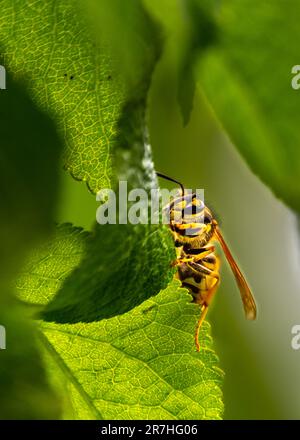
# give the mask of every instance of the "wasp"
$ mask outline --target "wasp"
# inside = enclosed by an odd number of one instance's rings
[[[211,211],[194,193],[186,193],[185,189],[180,182],[161,173],[157,173],[158,177],[171,181],[179,185],[182,194],[172,200],[165,209],[168,216],[170,228],[175,242],[177,258],[172,264],[178,267],[177,275],[183,286],[188,289],[193,298],[193,302],[200,305],[200,316],[196,326],[195,337],[196,350],[200,352],[199,333],[202,325],[220,282],[220,258],[215,252],[215,241],[219,242],[235,278],[241,296],[246,318],[253,321],[256,317],[256,304],[250,289],[230,250],[225,241],[218,224]]]

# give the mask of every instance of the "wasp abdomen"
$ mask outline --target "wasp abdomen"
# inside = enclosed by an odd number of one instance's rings
[[[219,280],[219,276],[218,272],[219,266],[217,257],[213,254],[211,254],[200,260],[180,264],[178,268],[178,278],[182,281],[182,286],[187,288],[193,297],[193,302],[200,304],[205,304],[207,295],[217,286]],[[187,259],[190,256],[186,255]]]

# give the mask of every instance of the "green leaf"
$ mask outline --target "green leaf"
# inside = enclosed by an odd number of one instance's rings
[[[33,244],[50,232],[58,186],[58,163],[61,150],[61,144],[52,121],[42,112],[36,108],[20,84],[12,80],[10,73],[7,72],[7,89],[1,92],[0,119],[0,194],[1,200],[0,235],[1,249],[0,253],[1,275],[1,282],[17,271],[28,246]]]
[[[107,225],[103,227],[96,225],[81,265],[70,277],[49,307],[47,318],[67,322],[82,320],[89,321],[122,313],[137,305],[150,296],[156,294],[166,286],[172,274],[170,263],[174,256],[174,246],[166,228],[154,227],[146,225]],[[134,35],[136,40],[137,31],[147,48],[146,55],[142,55],[141,47],[136,44],[136,59],[133,61],[133,70],[143,58],[148,61],[136,71],[135,88],[128,84],[128,79],[125,74],[119,77],[123,89],[127,91],[123,96],[123,101],[117,112],[112,106],[104,109],[106,119],[113,122],[115,128],[113,153],[114,173],[117,178],[128,181],[128,188],[137,187],[149,190],[157,186],[147,135],[145,119],[147,92],[150,84],[151,76],[159,50],[154,27],[138,1],[134,0],[129,11],[135,11],[135,20],[141,20]],[[122,10],[107,4],[107,8],[112,8],[113,17],[122,17]],[[105,83],[99,81],[98,90],[107,93]],[[105,41],[110,40],[106,25],[99,35],[105,34]],[[130,35],[131,30],[129,25],[135,21],[128,15],[126,23]],[[85,155],[94,168],[93,157],[88,150]],[[94,13],[103,13],[103,9],[94,3]],[[105,64],[99,59],[100,70],[105,72]],[[37,298],[36,303],[43,302],[49,293],[49,288],[43,299]],[[71,30],[74,18],[67,16]],[[113,30],[118,31],[118,21],[115,21]],[[102,164],[107,161],[99,152]],[[118,91],[118,85],[114,84],[113,91]],[[59,36],[59,25],[56,25],[56,32]],[[142,23],[149,26],[143,30]],[[47,272],[47,267],[41,269]],[[81,134],[80,139],[86,138]],[[69,7],[66,10],[69,15]],[[65,121],[65,115],[61,118]]]
[[[26,308],[21,306],[12,298],[7,298],[5,302],[1,299],[0,304],[0,324],[5,327],[6,335],[6,350],[1,350],[0,375],[0,405],[1,409],[0,420],[15,419],[28,419],[32,420],[39,419],[55,419],[60,416],[61,404],[59,396],[54,391],[47,380],[44,368],[44,364],[40,350],[38,350],[36,325],[30,320],[31,316]],[[7,296],[11,292],[5,291]]]
[[[116,177],[114,171],[113,159],[115,146],[121,144],[119,123],[129,104],[130,99],[133,95],[128,96],[129,87],[124,79],[119,73],[118,60],[112,61],[109,35],[103,34],[95,36],[89,24],[87,6],[83,3],[65,0],[55,3],[51,0],[35,1],[22,1],[4,0],[2,3],[0,23],[0,40],[4,56],[4,63],[16,76],[26,78],[35,103],[53,116],[65,144],[64,163],[65,167],[77,179],[86,181],[90,189],[95,193],[101,188],[108,188],[114,185]],[[155,35],[150,34],[153,38],[144,58],[135,60],[132,70],[147,59],[148,71],[136,72],[135,84],[140,92],[135,93],[133,101],[133,109],[145,96],[141,97],[141,91],[145,95],[148,86],[150,69],[158,52],[156,45]],[[144,20],[140,24],[140,28],[148,29],[148,22],[144,16]],[[140,3],[135,1],[135,9],[140,8]]]
[[[102,187],[110,187],[112,179],[112,170],[110,152],[115,140],[116,128],[115,123],[121,110],[123,101],[123,91],[117,76],[113,73],[109,54],[103,43],[96,47],[84,17],[77,4],[66,0],[55,2],[51,0],[37,1],[23,1],[3,0],[2,5],[2,12],[0,20],[0,41],[3,49],[5,65],[18,77],[26,78],[35,103],[53,116],[65,144],[64,165],[76,179],[85,180],[94,193]],[[114,119],[107,116],[115,114]]]
[[[120,76],[126,85],[127,93],[137,96],[141,93],[137,88],[143,88],[146,84],[145,80],[140,80],[146,78],[152,73],[153,66],[153,61],[160,55],[162,41],[160,29],[156,22],[150,18],[141,0],[131,0],[129,3],[122,0],[100,0],[85,0],[84,5],[86,13],[100,40],[104,38],[108,42],[112,57],[112,61],[116,70],[120,73]]]
[[[160,226],[130,225],[98,225],[96,234],[90,234],[66,224],[58,227],[55,237],[42,247],[33,252],[16,281],[16,287],[20,299],[34,305],[48,305],[43,313],[44,319],[62,322],[94,321],[124,313],[149,297],[156,294],[167,285],[174,273],[170,263],[175,259],[175,254],[172,239],[168,232]]]
[[[43,419],[59,417],[59,402],[47,383],[40,355],[37,348],[35,327],[29,320],[29,310],[19,305],[14,298],[11,286],[11,279],[19,270],[29,248],[36,244],[50,232],[57,189],[57,168],[61,144],[51,120],[36,108],[21,86],[13,81],[8,72],[7,79],[7,90],[1,90],[0,124],[0,175],[1,201],[0,232],[1,249],[0,258],[1,273],[0,282],[0,325],[4,326],[6,331],[6,349],[1,351],[0,376],[0,395],[1,419]]]
[[[128,227],[111,227],[109,233],[96,225],[93,241],[81,266],[51,306],[51,310],[66,309],[68,317],[59,319],[96,319],[90,313],[90,303],[96,301],[101,314],[102,308],[105,316],[123,312],[139,303],[149,295],[158,293],[168,283],[170,270],[169,265],[170,253],[166,252],[167,231],[163,229],[156,234],[155,228],[141,225],[134,228]],[[97,49],[91,44],[92,38],[90,34],[79,31],[79,25],[84,29],[81,16],[77,18],[78,10],[63,2],[50,10],[48,2],[38,2],[34,9],[26,9],[25,13],[21,15],[22,7],[9,8],[8,18],[14,11],[12,29],[7,26],[12,33],[17,19],[24,20],[24,30],[33,29],[28,38],[39,38],[39,45],[20,42],[24,56],[28,50],[28,63],[31,67],[30,80],[31,90],[36,99],[35,88],[39,94],[45,92],[41,85],[47,81],[47,93],[54,98],[47,101],[48,111],[60,106],[74,100],[74,96],[64,82],[59,76],[62,66],[78,58],[84,53],[86,57],[87,69],[96,68],[100,70],[100,76],[107,71],[106,63],[111,59],[100,50],[98,58],[90,66],[87,62],[90,51],[94,54]],[[135,84],[136,88],[128,87],[126,77],[122,77],[107,90],[107,82],[93,76],[97,86],[91,88],[99,108],[104,102],[99,94],[110,95],[124,89],[122,105],[116,110],[114,106],[105,106],[103,112],[105,119],[109,124],[113,121],[113,138],[109,139],[110,146],[114,145],[114,170],[115,176],[129,181],[129,187],[142,187],[148,190],[157,184],[149,149],[145,121],[146,98],[152,72],[158,52],[156,37],[150,42],[150,36],[155,34],[155,27],[148,26],[145,39],[148,49],[145,57],[147,68],[138,69]],[[77,147],[71,143],[73,150],[78,147],[80,151],[80,158],[86,157],[94,175],[103,178],[105,172],[98,173],[93,154],[96,150],[87,133],[79,127],[80,133],[76,131],[76,139],[79,143]],[[114,289],[105,289],[105,295],[99,293],[103,273],[98,268],[104,263],[113,267],[117,258],[120,258],[120,269],[115,277],[113,272],[108,271],[106,280]],[[48,45],[53,53],[54,64],[45,68],[47,75],[35,61],[42,47],[47,51]],[[82,116],[88,114],[93,122],[92,127],[97,126],[98,113],[92,112],[76,104],[77,120],[82,122]],[[149,24],[150,20],[141,8],[139,1],[134,1],[131,11],[135,10],[137,18],[142,18],[142,23]],[[68,114],[56,112],[56,121],[67,129],[69,115],[73,113],[71,107]],[[121,296],[119,305],[113,304],[114,291],[118,285],[115,280],[128,286],[117,294]],[[140,283],[136,282],[138,275],[132,269],[139,266],[148,274],[147,280]],[[149,259],[143,257],[145,264],[138,264],[137,240],[141,243],[141,250],[149,253]],[[79,51],[75,57],[73,46],[60,44],[60,37],[65,42],[72,34],[77,43],[75,49]],[[111,160],[107,161],[97,143],[99,164],[111,167]],[[13,65],[17,73],[20,56],[15,63],[11,48],[6,60]],[[86,82],[81,82],[76,90],[76,100],[80,90],[85,91],[90,88]],[[147,263],[155,260],[160,263],[154,267],[156,271],[147,270]],[[3,35],[4,46],[12,44],[7,33]],[[111,6],[115,17],[117,10],[120,18],[123,12]],[[107,32],[101,30],[100,38],[105,33],[104,41],[108,41]],[[47,24],[49,32],[45,33],[41,28]],[[143,28],[139,22],[138,30],[141,37]],[[88,142],[88,150],[82,145],[81,141]],[[122,269],[128,276],[125,281],[121,273]],[[133,268],[127,262],[127,258],[135,263]],[[104,252],[112,255],[106,260]],[[136,59],[133,68],[142,60]],[[141,48],[135,52],[141,57]],[[121,247],[116,246],[115,242],[121,242]],[[45,47],[40,44],[46,38]],[[76,166],[76,158],[70,161]],[[70,139],[66,130],[64,137]],[[93,186],[89,180],[91,186],[96,190],[99,186]],[[85,130],[88,125],[84,119]],[[119,27],[114,23],[115,31]],[[36,74],[40,78],[36,83]],[[57,87],[62,94],[57,94]],[[130,293],[129,286],[134,287]],[[85,168],[84,161],[80,164]],[[107,79],[111,85],[111,78]],[[109,252],[113,248],[116,252]],[[132,274],[128,275],[129,268]],[[84,102],[89,101],[87,97]]]
[[[63,324],[41,321],[41,343],[46,353],[45,362],[47,366],[49,380],[62,398],[64,418],[112,418],[181,419],[220,418],[223,410],[220,387],[223,373],[217,368],[217,358],[213,351],[212,341],[209,335],[209,325],[205,323],[201,333],[201,354],[195,352],[194,341],[195,326],[199,315],[199,307],[191,302],[191,297],[178,281],[173,281],[167,288],[129,312],[109,319],[103,319],[99,322],[81,322],[74,324]],[[73,263],[75,268],[86,251],[84,243],[87,235],[77,228],[73,228],[69,225],[63,225],[58,229],[55,241],[34,254],[32,261],[27,263],[26,269],[17,284],[20,295],[31,304],[46,303],[44,289],[49,300],[62,283],[67,277]],[[103,259],[104,269],[113,274],[107,278],[113,283],[113,276],[118,276],[117,271],[120,267],[109,255]],[[95,282],[100,284],[98,295],[105,291],[105,273]],[[147,275],[143,271],[131,272],[134,277],[141,276],[134,281],[140,284]],[[115,289],[112,302],[122,305],[122,295]],[[70,255],[67,261],[67,269],[63,274],[60,267],[61,258]],[[44,279],[45,270],[51,274],[51,289]],[[160,267],[159,261],[152,261],[147,270],[152,271],[152,265]],[[111,258],[114,264],[110,267],[104,259]],[[98,306],[90,301],[89,306],[98,311]],[[152,289],[151,285],[143,285],[143,289]],[[120,289],[128,288],[124,282]],[[130,281],[124,272],[124,279]],[[90,275],[91,280],[95,274]]]
[[[83,263],[52,304],[50,310],[66,309],[67,317],[61,318],[65,320],[92,319],[99,318],[99,313],[105,316],[123,312],[134,306],[150,295],[158,293],[160,289],[166,286],[171,272],[169,265],[171,252],[167,252],[167,240],[171,241],[167,231],[142,225],[132,228],[131,226],[119,227],[114,226],[105,228],[95,227],[94,236]],[[62,86],[62,79],[59,75],[63,65],[76,59],[84,53],[87,59],[84,59],[90,72],[91,68],[87,61],[90,51],[94,54],[97,50],[90,44],[91,36],[80,31],[78,26],[83,26],[82,17],[77,17],[78,13],[77,9],[63,2],[50,10],[48,2],[38,2],[36,8],[27,10],[22,14],[21,2],[17,9],[10,7],[8,17],[14,12],[11,33],[19,19],[24,21],[23,29],[30,34],[28,38],[39,38],[39,44],[24,42],[12,42],[22,46],[24,57],[28,49],[28,63],[31,67],[30,80],[31,90],[36,99],[35,88],[40,95],[43,91],[41,85],[47,81],[47,93],[54,98],[47,101],[47,109],[52,112],[51,103],[54,108],[67,105],[68,100],[74,101],[74,96],[66,85]],[[98,78],[93,77],[97,87],[92,87],[93,98],[101,108],[103,101],[98,94],[110,95],[126,89],[128,94],[123,94],[122,103],[117,110],[112,106],[105,105],[103,114],[110,125],[113,120],[114,135],[110,144],[117,143],[114,150],[115,176],[129,181],[129,187],[142,187],[148,190],[156,186],[156,179],[149,149],[145,123],[145,111],[148,87],[158,51],[156,38],[150,41],[151,33],[155,38],[154,27],[149,27],[145,40],[148,46],[145,66],[137,72],[136,88],[128,87],[124,76],[107,91],[107,83]],[[80,158],[86,157],[96,176],[105,175],[104,171],[98,174],[93,154],[96,151],[87,133],[82,130],[76,133],[76,140],[89,142],[88,150],[79,143]],[[47,75],[35,61],[42,47],[47,51],[48,45],[52,52],[54,64],[45,67]],[[81,122],[83,114],[88,114],[93,122],[92,127],[97,126],[98,113],[92,112],[76,104],[77,120]],[[93,60],[93,66],[101,71],[100,75],[107,71],[106,64],[110,58],[100,50],[100,59]],[[134,1],[132,8],[145,24],[151,22],[141,8],[139,1]],[[71,107],[69,114],[56,112],[56,121],[67,129],[69,115],[73,113]],[[60,45],[60,38],[69,37],[74,35],[78,57],[73,52],[73,46]],[[101,150],[97,144],[100,164],[111,167],[111,161],[101,154]],[[7,62],[13,65],[16,73],[20,59],[15,63],[11,48],[7,56]],[[85,102],[90,101],[86,98],[87,82],[81,82],[76,90],[76,98],[82,88],[85,94]],[[12,44],[7,33],[3,36],[4,46]],[[149,258],[139,256],[138,247],[149,254]],[[141,268],[147,276],[143,279],[134,268]],[[104,293],[99,294],[100,286],[112,285],[110,289],[105,288]],[[98,271],[101,265],[110,267],[107,271]],[[120,269],[115,268],[115,262],[120,258]],[[98,315],[90,316],[92,309],[97,310]],[[140,22],[138,29],[142,37],[143,29]],[[108,40],[107,32],[102,32],[100,36],[105,35],[104,41]],[[49,32],[44,33],[45,23],[49,26]],[[118,305],[114,300],[116,296],[121,298]],[[123,289],[118,288],[120,283],[125,284]],[[46,38],[45,47],[40,44]],[[118,9],[112,8],[115,16]],[[140,58],[134,62],[137,67]],[[151,265],[157,259],[158,265]],[[72,165],[77,166],[73,157]],[[57,86],[62,94],[57,94]],[[156,269],[148,269],[148,264]],[[137,55],[142,56],[139,48]],[[95,300],[98,308],[93,307]],[[35,82],[37,72],[39,80]],[[69,138],[66,131],[63,136]],[[89,126],[84,120],[85,128]],[[72,150],[77,147],[72,144]],[[174,249],[172,244],[168,249]],[[121,9],[118,15],[122,16]],[[97,183],[94,189],[99,188]],[[43,17],[38,16],[39,11]]]
[[[183,289],[179,288],[180,282],[174,281],[169,287],[130,312],[118,317],[96,323],[71,325],[65,324],[41,323],[44,336],[42,340],[47,351],[53,358],[58,370],[64,374],[72,405],[74,399],[77,417],[82,419],[81,404],[83,403],[84,416],[89,418],[120,419],[212,419],[220,418],[223,410],[220,387],[223,375],[217,366],[217,358],[212,349],[212,343],[209,333],[209,325],[205,323],[201,336],[202,350],[200,354],[195,352],[193,335],[200,308],[190,302],[190,295]]]
[[[254,2],[250,0],[240,1],[230,0],[221,4],[216,13],[220,35],[218,47],[210,51],[200,60],[199,71],[199,80],[214,110],[237,147],[253,170],[274,192],[282,200],[295,210],[300,211],[300,188],[299,184],[300,164],[299,144],[300,140],[298,125],[299,91],[293,89],[291,85],[292,76],[291,69],[299,60],[298,46],[289,42],[298,40],[300,35],[298,19],[300,4],[294,1],[274,1]]]
[[[48,304],[61,287],[64,281],[81,262],[85,251],[90,234],[81,228],[76,228],[69,224],[62,224],[57,227],[54,236],[42,245],[33,249],[22,268],[15,282],[15,288],[18,294],[18,298],[29,304],[42,306]]]

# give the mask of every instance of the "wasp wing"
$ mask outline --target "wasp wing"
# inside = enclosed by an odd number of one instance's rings
[[[218,240],[223,250],[228,262],[235,277],[241,296],[244,308],[245,314],[247,319],[252,320],[256,319],[256,304],[254,298],[248,285],[245,279],[233,257],[226,243],[218,226],[216,226],[215,233],[216,237]]]

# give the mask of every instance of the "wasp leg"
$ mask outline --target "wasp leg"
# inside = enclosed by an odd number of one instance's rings
[[[196,349],[198,352],[200,351],[199,336],[200,329],[208,311],[208,308],[217,290],[220,280],[220,276],[218,272],[211,270],[198,262],[194,263],[195,267],[189,266],[195,273],[201,272],[205,275],[216,279],[215,283],[205,294],[204,298],[199,302],[201,307],[201,312],[200,317],[197,324],[195,332],[195,341]]]
[[[205,300],[201,306],[201,312],[200,317],[197,323],[195,333],[195,339],[196,351],[199,352],[200,350],[199,335],[200,329],[205,319],[206,315],[208,311],[209,304],[210,304],[213,298],[215,293],[216,293],[219,282],[219,278],[218,276],[218,280],[215,286],[212,287],[208,292],[206,296]]]
[[[198,264],[199,264],[198,261],[201,260],[210,254],[214,252],[216,246],[212,245],[208,245],[204,247],[200,249],[199,248],[199,253],[193,255],[188,257],[180,257],[175,260],[172,262],[172,266],[177,266],[183,263],[194,262]]]
[[[215,246],[213,245],[206,245],[205,247],[201,248],[201,251],[195,254],[194,255],[194,261],[197,262],[202,259],[203,259],[215,251]],[[195,250],[192,250],[192,252],[195,252]]]
[[[182,258],[178,258],[171,263],[172,266],[174,267],[182,264],[183,263],[191,262],[194,261],[194,257],[186,257]]]
[[[211,254],[214,254],[215,248],[215,246],[213,245],[207,245],[207,246],[197,249],[190,249],[185,253],[187,254],[189,259],[191,259],[196,263],[197,263]]]
[[[199,352],[200,352],[199,334],[202,323],[203,323],[206,316],[208,310],[208,306],[207,304],[203,304],[201,307],[201,312],[200,317],[197,324],[194,339],[195,339],[196,351]]]
[[[220,277],[220,276],[218,272],[212,270],[198,262],[195,262],[195,260],[193,260],[189,262],[188,266],[193,272],[197,274],[201,273],[201,274],[209,276],[217,279],[218,282]]]

